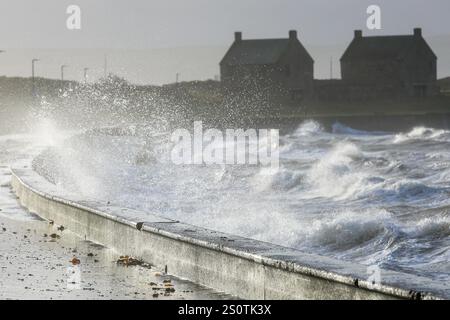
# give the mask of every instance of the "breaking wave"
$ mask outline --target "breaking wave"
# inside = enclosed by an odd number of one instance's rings
[[[389,243],[388,238],[394,238],[397,234],[392,222],[392,214],[384,210],[364,210],[362,211],[348,211],[331,213],[322,219],[315,220],[311,225],[307,241],[312,245],[324,249],[336,251],[344,251],[372,244],[381,238],[385,238],[384,242]]]
[[[332,127],[332,133],[335,134],[359,135],[386,135],[389,133],[378,131],[367,131],[354,129],[350,127],[344,125],[339,122],[335,122]]]
[[[311,120],[310,120],[303,122],[296,130],[293,134],[293,136],[299,137],[310,136],[317,134],[323,133],[324,132],[324,128],[323,127],[319,122]]]
[[[438,278],[446,277],[448,264],[442,262],[449,251],[441,249],[450,247],[449,211],[450,205],[450,136],[447,131],[425,128],[417,128],[399,135],[361,131],[336,123],[329,133],[317,121],[306,121],[291,133],[281,137],[280,168],[263,168],[252,166],[175,166],[167,155],[170,151],[169,139],[164,138],[167,133],[150,132],[136,127],[117,130],[94,130],[67,140],[62,144],[52,146],[35,158],[33,163],[35,170],[60,187],[80,195],[109,201],[117,205],[152,212],[171,218],[209,228],[366,264],[379,264],[395,270],[406,270]],[[439,145],[422,143],[429,140],[439,141]]]
[[[402,133],[395,135],[394,139],[394,143],[404,143],[417,140],[437,140],[444,137],[448,138],[450,132],[446,130],[442,130],[430,128],[422,127],[416,127],[406,134]]]
[[[436,239],[441,239],[446,237],[450,237],[450,216],[443,216],[436,218],[425,218],[420,220],[413,225],[411,233],[413,233],[415,237],[420,238],[426,238],[430,237]]]

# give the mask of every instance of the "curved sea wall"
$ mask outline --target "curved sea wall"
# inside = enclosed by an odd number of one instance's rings
[[[66,194],[31,169],[12,169],[12,186],[22,205],[43,218],[65,227],[88,240],[99,243],[114,249],[123,254],[134,256],[163,269],[170,274],[246,299],[435,299],[450,297],[450,290],[445,284],[418,276],[385,270],[380,270],[380,284],[373,284],[367,280],[371,274],[366,266],[341,261],[263,242],[213,231],[160,217],[155,214],[116,207],[93,200],[79,199],[75,196]],[[132,221],[126,218],[126,213],[132,211],[135,216],[143,217],[142,221]]]

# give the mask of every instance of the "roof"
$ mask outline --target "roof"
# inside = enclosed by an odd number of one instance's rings
[[[434,57],[436,57],[431,49],[423,38],[412,35],[403,35],[399,36],[379,36],[355,38],[351,43],[340,60],[370,60],[393,59],[400,59],[408,54],[413,47],[419,43],[426,46]]]
[[[288,50],[291,40],[287,39],[259,39],[255,40],[245,40],[235,41],[222,60],[221,64],[225,63],[229,65],[251,65],[274,64],[278,62],[283,54]],[[309,54],[299,41],[296,41],[311,60],[313,60]]]

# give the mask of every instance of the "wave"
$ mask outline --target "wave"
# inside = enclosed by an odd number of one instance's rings
[[[365,155],[355,144],[348,142],[340,142],[311,167],[306,176],[309,187],[304,194],[306,199],[321,197],[322,198],[332,198],[336,200],[357,200],[390,204],[401,201],[416,202],[438,197],[448,192],[448,187],[429,186],[425,183],[416,179],[410,179],[403,177],[393,177],[392,173],[404,175],[407,167],[400,163],[383,158],[375,158]]]
[[[354,129],[339,122],[335,122],[332,127],[332,133],[335,134],[356,135],[387,135],[388,133],[380,131],[367,131]]]
[[[308,121],[305,121],[297,128],[293,134],[293,136],[299,137],[310,136],[311,136],[325,132],[323,127],[319,122],[311,120],[306,120]]]
[[[314,221],[308,229],[307,241],[309,246],[324,247],[328,250],[337,251],[343,251],[359,247],[363,247],[368,243],[373,243],[376,238],[384,238],[384,243],[388,243],[387,238],[392,238],[397,236],[398,232],[391,213],[385,210],[370,209],[358,211],[353,210],[330,213]]]
[[[270,191],[268,190],[277,191],[287,191],[292,189],[301,185],[305,175],[298,171],[289,170],[284,168],[275,169],[267,168],[262,168],[253,178],[253,184],[254,188],[258,191]]]
[[[367,172],[356,170],[355,163],[362,159],[363,155],[361,151],[355,144],[346,142],[340,142],[310,169],[307,177],[311,187],[310,196],[317,197],[335,197],[346,198],[353,194],[364,179],[367,178]]]
[[[371,201],[379,201],[383,203],[392,205],[395,203],[403,203],[406,201],[410,204],[424,201],[429,202],[436,200],[441,195],[447,196],[448,188],[442,188],[429,186],[419,181],[404,179],[403,180],[397,181],[387,180],[382,183],[372,186],[372,188],[368,188],[359,194],[359,198],[366,198]]]
[[[450,131],[440,129],[436,129],[424,127],[414,127],[410,132],[406,133],[402,133],[395,135],[394,139],[394,143],[403,143],[411,141],[420,140],[433,140],[441,138],[450,134]]]
[[[437,217],[425,218],[420,220],[414,225],[413,230],[414,236],[415,238],[419,237],[423,238],[424,237],[429,237],[437,239],[446,237],[450,236],[450,216],[445,216],[443,217]]]
[[[69,141],[62,146],[53,146],[34,160],[34,167],[42,174],[80,194],[115,202],[115,204],[157,212],[163,216],[212,229],[363,263],[380,262],[390,266],[412,266],[417,261],[429,261],[431,255],[439,255],[438,251],[431,252],[429,248],[440,250],[435,240],[444,241],[450,236],[449,219],[415,214],[432,206],[445,215],[443,207],[448,201],[450,171],[444,166],[450,159],[440,146],[429,148],[429,144],[407,145],[401,149],[392,144],[393,134],[379,139],[334,135],[326,132],[318,122],[306,121],[281,144],[280,168],[235,166],[175,166],[169,161],[161,161],[150,152],[158,147],[170,148],[163,139],[150,139],[147,135],[142,139],[138,136],[111,136],[97,133]],[[421,129],[405,134],[411,137],[445,137],[446,131]],[[334,132],[357,135],[372,135],[375,133],[356,130],[335,123]],[[439,170],[429,171],[430,164],[440,162]],[[420,178],[416,171],[425,175]]]

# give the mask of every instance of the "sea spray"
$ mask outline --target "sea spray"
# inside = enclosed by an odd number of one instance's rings
[[[168,161],[167,154],[171,150],[170,131],[150,130],[151,125],[135,126],[133,130],[95,130],[67,139],[62,145],[72,151],[64,151],[71,159],[58,156],[57,146],[53,146],[37,157],[58,180],[62,188],[120,206],[138,209],[199,226],[296,248],[303,251],[312,252],[370,265],[375,264],[394,270],[405,270],[439,279],[448,279],[450,236],[448,232],[448,195],[450,185],[447,162],[450,166],[449,142],[444,134],[433,140],[433,145],[412,140],[406,144],[393,144],[395,134],[378,135],[368,132],[361,134],[335,134],[324,131],[318,123],[307,122],[289,134],[280,136],[280,166],[276,169],[243,165],[226,166],[216,165],[178,166]],[[92,177],[96,183],[90,183],[86,176]],[[90,187],[79,183],[86,180]]]

